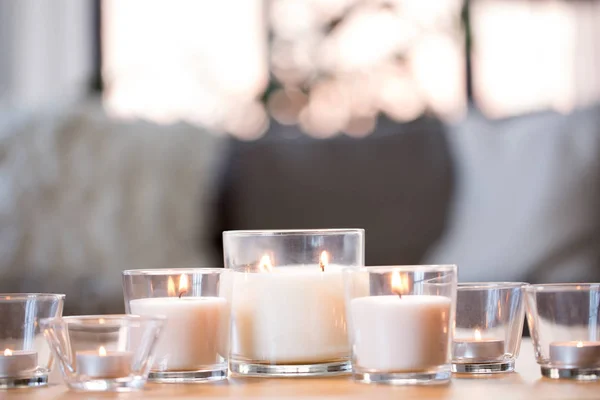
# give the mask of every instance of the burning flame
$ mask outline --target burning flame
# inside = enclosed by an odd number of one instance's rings
[[[324,273],[325,267],[327,267],[329,263],[329,256],[327,252],[325,251],[323,251],[320,256],[319,266],[322,272],[323,271]]]
[[[273,268],[270,258],[268,255],[264,255],[261,259],[258,266],[258,270],[262,272],[271,272]]]
[[[576,347],[580,348],[583,347],[583,344],[580,340],[576,345]]]
[[[475,339],[477,341],[481,341],[482,339],[481,333],[480,333],[479,329],[476,329],[474,333]]]
[[[14,353],[9,349],[7,348],[6,350],[5,348],[4,355],[5,356],[10,356]]]
[[[101,345],[98,351],[100,357],[105,357],[107,354],[106,349],[102,346]]]
[[[189,281],[187,275],[183,274],[182,274],[179,279],[179,297],[183,296],[181,295],[187,292],[189,287]]]
[[[171,297],[175,296],[176,291],[175,286],[175,284],[171,276],[168,279],[168,286],[167,290],[168,292],[168,296]]]
[[[393,272],[392,274],[391,283],[392,291],[398,295],[401,296],[402,294],[407,292],[409,287],[408,279],[407,277],[402,275],[398,272]]]

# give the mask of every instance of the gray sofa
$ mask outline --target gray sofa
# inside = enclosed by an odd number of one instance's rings
[[[117,121],[107,118],[96,105],[40,113],[0,112],[0,291],[54,291],[68,294],[66,313],[122,312],[120,273],[123,269],[194,266],[221,266],[221,231],[227,229],[363,227],[367,230],[367,264],[458,263],[460,280],[600,281],[599,210],[600,111],[596,106],[568,115],[540,113],[491,123],[474,111],[458,125],[447,127],[431,117],[401,125],[381,118],[374,134],[362,140],[342,136],[326,140],[311,139],[292,128],[272,124],[267,136],[257,142],[239,142],[184,124],[162,126],[139,121]]]

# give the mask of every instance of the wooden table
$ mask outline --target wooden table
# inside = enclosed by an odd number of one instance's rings
[[[530,340],[526,339],[522,345],[521,354],[517,362],[517,373],[475,378],[454,378],[450,384],[442,386],[416,387],[400,387],[355,383],[348,377],[323,378],[277,379],[233,379],[218,383],[179,385],[168,385],[148,384],[144,391],[118,394],[110,393],[86,393],[70,392],[63,384],[52,384],[46,388],[4,391],[0,391],[0,399],[27,400],[118,399],[122,400],[141,399],[169,400],[176,399],[292,399],[296,400],[325,399],[367,399],[371,400],[400,399],[514,400],[519,399],[600,399],[600,383],[588,382],[556,381],[542,378],[533,356],[533,349]]]

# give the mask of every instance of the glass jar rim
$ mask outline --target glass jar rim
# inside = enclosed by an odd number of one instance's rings
[[[122,271],[122,275],[127,276],[146,276],[165,275],[198,274],[202,275],[219,274],[224,273],[228,269],[221,267],[216,268],[214,267],[189,267],[185,268],[167,268],[145,269],[136,269],[126,270]]]
[[[529,286],[529,283],[523,282],[512,282],[505,281],[501,282],[459,282],[457,286],[457,290],[465,290],[463,291],[471,290],[494,289],[502,289],[523,288]]]
[[[65,294],[49,293],[0,293],[0,301],[5,300],[30,300],[34,299],[45,300],[64,300],[66,296]]]
[[[600,283],[551,283],[549,284],[531,284],[525,287],[525,291],[533,293],[542,292],[569,292],[586,291],[595,290],[600,291]]]
[[[425,264],[421,265],[390,265],[368,266],[364,266],[357,268],[345,268],[345,271],[356,272],[378,273],[397,272],[453,272],[457,272],[457,266],[454,264]]]
[[[309,236],[319,236],[351,234],[359,234],[364,235],[365,230],[362,228],[330,228],[328,229],[283,229],[279,230],[275,229],[259,230],[235,230],[223,231],[223,237],[242,237],[265,236],[298,236],[302,235]]]
[[[106,315],[83,315],[65,316],[46,318],[42,319],[41,322],[46,325],[60,324],[88,326],[103,326],[110,327],[118,324],[111,324],[111,322],[155,322],[162,323],[168,319],[162,315],[146,315],[124,314],[108,314]],[[101,324],[100,320],[104,320]]]

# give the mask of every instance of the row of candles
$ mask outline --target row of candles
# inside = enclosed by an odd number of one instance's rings
[[[55,314],[39,322],[68,385],[77,390],[118,390],[141,387],[147,378],[157,382],[190,382],[225,379],[229,375],[273,377],[324,375],[351,372],[357,381],[402,384],[447,383],[453,372],[486,374],[512,371],[519,351],[527,298],[527,315],[542,373],[549,377],[600,378],[600,342],[597,337],[597,304],[589,301],[591,294],[600,290],[597,285],[530,285],[523,283],[493,283],[457,284],[457,267],[452,265],[364,267],[364,232],[360,230],[327,230],[323,231],[237,231],[224,233],[225,269],[198,268],[194,269],[131,270],[122,273],[127,316],[60,317],[61,306],[52,308]],[[39,366],[37,351],[8,349],[0,357],[0,386],[22,376],[46,374],[52,360],[47,357],[46,371]],[[4,303],[16,300],[0,296],[0,312]],[[583,304],[588,308],[572,312]]]

